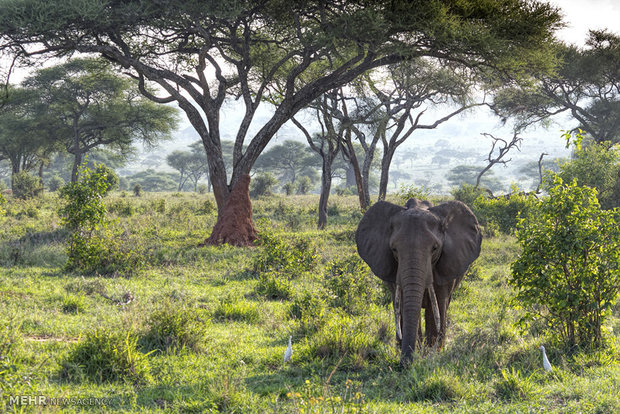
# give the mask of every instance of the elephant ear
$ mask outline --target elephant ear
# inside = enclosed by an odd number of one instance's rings
[[[373,273],[382,280],[394,282],[397,270],[397,263],[390,248],[389,243],[391,228],[390,224],[392,215],[405,210],[405,208],[388,202],[380,201],[370,207],[363,216],[358,226],[355,237],[359,255],[370,267]]]
[[[428,209],[442,219],[445,232],[445,237],[443,245],[442,253],[435,266],[435,282],[440,285],[444,285],[451,282],[456,279],[462,277],[467,270],[470,264],[479,256],[482,238],[477,219],[471,210],[463,203],[459,201],[452,201]]]

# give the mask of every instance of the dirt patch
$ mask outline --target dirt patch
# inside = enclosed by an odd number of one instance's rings
[[[250,175],[244,175],[240,179],[234,186],[224,207],[223,211],[214,227],[210,237],[200,246],[228,244],[235,246],[252,246],[257,237],[257,233],[252,221],[252,208],[249,193]]]

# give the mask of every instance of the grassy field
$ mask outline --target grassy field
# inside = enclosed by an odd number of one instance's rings
[[[142,270],[101,276],[65,271],[67,233],[63,230],[57,212],[61,202],[53,195],[30,201],[9,200],[0,229],[0,380],[3,393],[0,410],[55,412],[123,412],[334,413],[349,412],[390,413],[394,412],[497,413],[512,412],[605,413],[620,412],[620,352],[616,344],[620,330],[619,307],[615,308],[606,327],[611,346],[605,351],[568,356],[541,335],[539,326],[516,327],[521,312],[510,303],[513,293],[507,283],[518,248],[512,236],[501,236],[484,240],[481,254],[452,300],[447,346],[439,352],[420,354],[406,370],[399,366],[399,353],[395,348],[393,320],[385,291],[357,256],[352,236],[361,216],[354,196],[332,197],[328,230],[315,231],[317,196],[272,197],[254,201],[254,219],[266,242],[257,248],[199,247],[215,222],[214,201],[207,195],[183,194],[146,194],[139,198],[115,193],[106,199],[113,230],[124,247],[142,259]],[[20,395],[67,399],[63,405],[11,405],[9,396]],[[539,345],[544,344],[555,370],[543,372]],[[294,339],[292,363],[281,363],[289,335]]]

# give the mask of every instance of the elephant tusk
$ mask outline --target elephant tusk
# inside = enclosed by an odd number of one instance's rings
[[[441,332],[441,322],[438,304],[436,296],[432,283],[428,289],[431,306],[434,318],[435,323],[437,328],[437,332]]]
[[[394,306],[395,323],[396,327],[396,333],[398,340],[402,341],[403,335],[402,337],[401,318],[402,312],[401,305],[402,307],[401,298],[402,294],[400,284],[396,283],[393,306]]]

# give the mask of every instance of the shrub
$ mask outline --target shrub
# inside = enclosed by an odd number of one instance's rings
[[[119,184],[119,176],[110,168],[105,165],[106,164],[95,163],[93,168],[93,172],[98,175],[104,176],[107,184],[104,195],[113,190],[118,188]]]
[[[255,288],[256,293],[265,297],[268,299],[288,299],[292,297],[294,291],[291,283],[287,276],[276,272],[266,272],[260,274],[258,282]]]
[[[17,198],[24,199],[32,198],[38,196],[42,193],[43,189],[40,178],[29,173],[25,171],[23,171],[13,175],[12,180],[12,186],[13,196]]]
[[[397,194],[400,201],[403,206],[409,199],[414,198],[422,200],[427,200],[430,195],[430,190],[423,186],[418,187],[414,185],[401,185],[399,189]]]
[[[513,192],[509,195],[503,197],[491,198],[480,196],[473,202],[472,208],[481,225],[489,232],[496,228],[504,234],[510,234],[516,226],[518,219],[526,217],[532,200],[523,194],[519,194],[517,187],[512,187]]]
[[[139,254],[123,238],[114,236],[107,228],[109,223],[106,217],[107,211],[103,199],[108,187],[107,174],[106,170],[92,171],[84,167],[77,182],[68,184],[60,190],[60,195],[66,202],[60,212],[63,218],[63,224],[71,233],[69,246],[67,250],[68,257],[66,265],[67,270],[79,270],[89,273],[96,273],[108,274],[115,273],[132,273],[141,269],[144,265],[143,255]]]
[[[68,380],[82,381],[84,379],[100,383],[118,381],[127,381],[140,384],[150,381],[150,365],[146,355],[139,351],[137,345],[138,337],[131,332],[125,333],[121,330],[113,332],[99,329],[88,333],[85,338],[77,344],[62,363],[61,372],[61,377]]]
[[[316,247],[309,239],[300,237],[294,239],[293,244],[288,244],[279,236],[265,229],[259,233],[259,243],[263,248],[261,252],[253,258],[252,271],[256,274],[269,271],[274,271],[285,274],[290,278],[294,277],[304,272],[314,269],[318,263],[318,255]]]
[[[578,133],[573,140],[575,146],[572,159],[560,163],[560,176],[566,183],[576,179],[579,186],[587,186],[596,188],[602,209],[609,209],[620,206],[620,145],[612,146],[610,142],[597,143],[591,142],[582,144],[583,136]],[[569,132],[563,135],[569,142],[572,137]]]
[[[65,185],[65,180],[61,177],[58,175],[54,175],[47,180],[47,185],[49,190],[53,192],[57,191],[58,190],[64,185]]]
[[[306,194],[312,189],[312,182],[310,178],[306,176],[299,178],[297,185],[297,194],[305,195]]]
[[[350,256],[334,261],[328,264],[325,276],[326,286],[332,297],[332,301],[334,305],[342,308],[349,313],[358,313],[364,309],[369,302],[380,302],[383,297],[379,279],[372,275],[361,259],[356,255],[350,255]]]
[[[278,182],[275,176],[270,173],[259,173],[252,179],[250,187],[250,196],[253,197],[264,196],[273,194],[273,188]]]
[[[206,184],[202,183],[201,183],[197,185],[196,190],[199,194],[203,195],[207,193],[208,191],[208,187]]]
[[[295,190],[295,184],[291,182],[288,183],[282,186],[282,188],[287,196],[289,196],[293,194]]]
[[[327,312],[327,305],[325,300],[315,293],[310,291],[304,291],[303,293],[294,297],[289,309],[289,313],[292,318],[299,321],[302,333],[306,334],[315,332],[323,326],[326,320]]]
[[[545,321],[551,332],[568,346],[579,345],[601,345],[603,340],[601,327],[620,290],[620,210],[601,211],[594,188],[578,187],[575,181],[565,185],[560,177],[555,176],[547,198],[540,203],[532,206],[530,214],[519,223],[516,234],[523,251],[512,265],[512,278],[510,282],[519,290],[515,299],[517,304],[524,306],[527,312],[526,318]]]
[[[135,197],[140,197],[142,193],[142,186],[139,184],[135,184],[133,188],[133,192]]]
[[[5,215],[6,211],[3,207],[3,206],[6,202],[6,200],[2,194],[0,194],[0,217]]]
[[[455,188],[451,191],[452,195],[455,199],[464,203],[470,207],[474,206],[474,201],[485,194],[485,190],[479,187],[477,189],[474,185],[464,184],[461,187]]]
[[[152,313],[147,320],[148,329],[140,341],[143,346],[149,350],[158,350],[162,351],[171,350],[189,349],[193,351],[199,351],[202,347],[202,342],[206,331],[205,326],[205,322],[201,320],[196,309],[188,308],[183,306],[177,307],[172,305],[168,305],[163,308]]]

